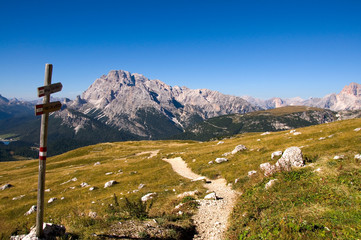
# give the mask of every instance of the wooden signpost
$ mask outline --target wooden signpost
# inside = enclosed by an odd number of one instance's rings
[[[60,110],[61,106],[61,102],[54,102],[50,103],[50,94],[57,92],[62,90],[62,84],[60,83],[51,84],[52,72],[53,67],[52,64],[46,64],[45,69],[45,73],[44,86],[38,88],[38,96],[43,98],[43,104],[36,105],[35,110],[35,115],[41,115],[40,143],[39,156],[39,173],[38,184],[37,207],[36,230],[36,237],[41,238],[44,236],[43,229],[44,205],[45,176],[46,165],[47,147],[47,141],[48,123],[49,113]]]

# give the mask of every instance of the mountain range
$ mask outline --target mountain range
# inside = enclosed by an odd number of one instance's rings
[[[48,137],[49,141],[48,147],[50,152],[55,155],[74,148],[95,143],[110,141],[161,139],[168,139],[173,136],[182,134],[186,129],[194,129],[195,124],[214,117],[233,114],[242,114],[267,109],[277,108],[290,105],[299,105],[330,109],[334,111],[361,109],[361,84],[352,83],[344,88],[339,94],[330,94],[322,98],[312,98],[305,100],[299,98],[287,99],[275,98],[267,100],[256,99],[251,97],[237,97],[206,89],[190,89],[186,87],[170,86],[159,80],[151,80],[140,74],[119,70],[113,70],[97,79],[90,86],[90,87],[74,100],[62,99],[62,110],[51,114]],[[0,95],[0,135],[15,138],[28,147],[39,142],[40,117],[34,117],[34,108],[35,102],[20,101],[16,99],[8,100]]]

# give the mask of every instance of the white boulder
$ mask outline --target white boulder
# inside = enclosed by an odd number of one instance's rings
[[[303,157],[301,149],[298,147],[290,147],[285,150],[281,158],[276,162],[275,166],[278,170],[283,171],[283,170],[287,171],[291,171],[292,169],[292,167],[303,167],[304,165]]]
[[[361,160],[361,154],[357,154],[353,157],[356,159]]]

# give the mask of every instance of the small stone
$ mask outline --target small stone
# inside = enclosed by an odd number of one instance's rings
[[[187,196],[194,196],[200,192],[197,190],[194,191],[190,191],[182,193],[177,196],[179,198],[183,198]]]
[[[94,165],[94,166],[102,164],[100,162],[96,162]]]
[[[273,179],[271,180],[265,185],[265,189],[268,189],[275,184],[276,181],[279,181],[277,179]]]
[[[251,176],[257,173],[257,171],[253,170],[248,172],[248,176]]]
[[[64,200],[65,198],[66,197],[61,197],[61,200]]]
[[[104,188],[107,188],[114,185],[114,184],[118,184],[117,183],[115,180],[111,180],[111,181],[106,182],[104,186]]]
[[[273,158],[276,157],[281,156],[283,152],[281,151],[276,151],[271,154],[271,159],[275,159]]]
[[[20,195],[20,196],[12,198],[12,200],[18,200],[26,196],[24,195]]]
[[[225,158],[216,158],[215,162],[219,164],[220,163],[226,162],[229,160]]]
[[[88,183],[84,182],[79,185],[82,187],[89,187],[90,185]]]
[[[336,157],[335,155],[333,159],[336,160],[343,159],[344,157],[344,155],[336,155]]]
[[[154,192],[153,193],[149,193],[145,195],[140,199],[144,202],[145,202],[149,200],[154,198],[157,194]]]
[[[47,189],[43,191],[47,192],[50,192],[52,190],[50,189]]]
[[[190,180],[193,182],[198,181],[206,181],[206,177],[202,176],[195,179]]]
[[[320,137],[319,140],[323,140],[327,138],[324,137]]]
[[[296,136],[297,135],[301,135],[301,132],[295,132],[292,134]]]
[[[49,203],[51,203],[57,200],[57,198],[55,197],[51,198],[50,198],[48,202]]]
[[[266,163],[260,164],[260,168],[263,172],[264,170],[264,175],[267,176],[268,176],[272,175],[275,171],[275,167],[269,163],[267,161]]]
[[[145,187],[147,185],[143,184],[141,184],[138,186],[138,190],[139,190]]]
[[[112,175],[114,173],[112,172],[109,172],[105,173],[105,175]]]
[[[213,164],[214,162],[213,161],[209,161],[208,164]]]
[[[203,198],[206,200],[217,200],[217,197],[215,192],[211,192],[213,193],[208,194]]]
[[[247,148],[243,145],[239,145],[235,147],[235,149],[230,153],[232,154],[236,154],[237,152],[247,150]]]
[[[356,159],[361,160],[361,154],[357,154],[353,157]]]
[[[27,215],[26,216],[31,214],[35,212],[37,210],[37,206],[36,205],[32,205],[34,206],[30,206],[32,207],[23,215]]]
[[[88,216],[92,218],[96,218],[97,217],[97,213],[95,212],[91,212],[93,211],[89,212]]]
[[[224,141],[219,141],[217,144],[217,145],[224,144]]]
[[[357,132],[361,130],[361,128],[355,128],[354,131]]]
[[[4,185],[1,187],[0,186],[0,190],[3,190],[8,189],[14,186],[10,184],[6,184]]]
[[[271,133],[269,132],[265,132],[261,134],[261,136],[268,135]]]

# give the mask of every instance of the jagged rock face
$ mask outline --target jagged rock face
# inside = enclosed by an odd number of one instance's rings
[[[247,96],[243,97],[245,99],[252,104],[253,104],[262,108],[268,109],[295,105],[316,107],[329,109],[334,111],[349,110],[361,110],[361,84],[356,83],[352,83],[349,85],[344,87],[342,91],[338,94],[333,93],[329,94],[322,98],[311,98],[306,100],[299,98],[292,98],[288,99],[274,98],[267,100],[258,99]]]
[[[168,121],[170,124],[168,131],[172,131],[172,127],[181,131],[187,126],[193,123],[195,119],[201,120],[221,115],[236,113],[244,113],[260,109],[258,107],[254,107],[246,101],[241,98],[222,94],[218,92],[205,89],[195,90],[184,87],[172,87],[158,80],[150,80],[142,75],[138,74],[132,74],[126,71],[119,70],[119,71],[114,70],[98,79],[79,97],[75,100],[67,104],[68,107],[75,109],[87,115],[94,115],[99,120],[103,120],[106,124],[117,127],[119,129],[126,129],[135,134],[141,136],[148,136],[150,127],[155,134],[158,130],[150,126],[154,119],[160,118],[164,122]]]

